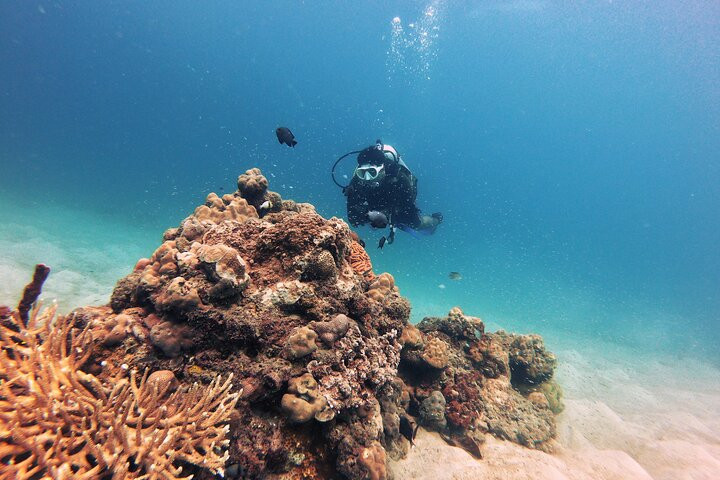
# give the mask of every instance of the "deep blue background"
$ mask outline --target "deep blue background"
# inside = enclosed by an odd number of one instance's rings
[[[337,2],[19,1],[0,2],[0,172],[3,190],[32,202],[56,202],[147,227],[150,252],[163,229],[176,224],[212,190],[232,191],[237,174],[259,165],[282,196],[313,202],[324,216],[344,215],[344,199],[330,180],[329,167],[340,154],[366,145],[381,137],[398,148],[420,180],[419,207],[445,213],[446,222],[434,237],[418,240],[402,235],[391,248],[370,250],[378,270],[390,270],[422,315],[431,307],[439,315],[455,304],[516,329],[572,331],[657,347],[719,355],[720,325],[720,4],[713,2],[488,2],[438,2],[426,69],[416,47],[407,48],[404,66],[391,54],[391,19],[398,15],[409,35],[429,2]],[[277,145],[273,131],[280,124],[292,127],[300,144],[293,150]],[[457,283],[447,279],[448,271],[460,271],[465,278]],[[362,230],[371,247],[381,234]]]

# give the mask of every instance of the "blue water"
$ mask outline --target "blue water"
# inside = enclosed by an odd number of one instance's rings
[[[455,305],[511,330],[536,331],[553,339],[571,335],[608,340],[639,348],[696,355],[720,363],[720,4],[709,2],[549,2],[537,0],[494,1],[344,2],[31,1],[5,0],[0,3],[0,209],[5,219],[66,239],[79,234],[102,249],[110,236],[114,245],[128,244],[106,260],[129,270],[140,252],[151,253],[165,228],[176,225],[211,191],[233,191],[238,173],[258,165],[283,197],[312,202],[323,216],[345,216],[344,197],[330,179],[329,168],[340,154],[369,145],[379,138],[396,147],[419,179],[418,206],[428,212],[442,211],[446,220],[434,236],[417,239],[403,233],[382,251],[374,248],[381,234],[361,228],[377,271],[391,271],[414,306],[413,318],[443,313]],[[104,219],[96,232],[60,215],[51,223],[35,212],[46,204]],[[277,144],[273,131],[279,124],[291,127],[299,143],[294,150]],[[133,228],[109,233],[105,220]],[[2,241],[13,241],[12,229],[4,229]],[[448,279],[449,271],[461,272],[462,281]],[[96,257],[92,269],[103,269]]]

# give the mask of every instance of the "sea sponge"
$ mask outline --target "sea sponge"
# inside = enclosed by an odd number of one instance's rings
[[[206,199],[205,205],[198,206],[195,210],[193,215],[201,222],[207,222],[217,224],[227,220],[243,222],[249,218],[258,218],[257,212],[244,198],[226,194],[221,198],[214,193],[210,193]]]
[[[367,280],[372,281],[375,277],[372,268],[372,264],[369,256],[363,246],[358,242],[354,240],[350,241],[349,255],[349,262],[353,271],[357,274],[362,276]]]
[[[444,341],[438,338],[432,337],[425,344],[421,358],[430,366],[437,369],[443,369],[447,367],[449,363],[448,348],[449,350],[448,344]]]
[[[317,333],[319,337],[328,347],[332,347],[335,342],[336,341],[346,335],[347,331],[354,322],[352,319],[343,314],[337,314],[332,320],[323,322],[313,322],[312,327]]]
[[[247,264],[235,249],[226,245],[220,244],[214,245],[203,245],[198,248],[198,257],[204,269],[209,280],[217,283],[210,289],[209,294],[212,299],[220,300],[234,296],[238,294],[245,289],[250,281],[250,278],[247,272]]]
[[[296,329],[288,338],[286,343],[285,350],[287,357],[292,360],[301,358],[312,353],[317,349],[316,340],[318,336],[315,331],[308,327],[304,326]]]
[[[268,181],[266,177],[262,175],[260,168],[252,168],[239,176],[237,182],[238,186],[238,190],[241,196],[246,199],[252,204],[255,204],[258,200],[263,198],[268,186]]]
[[[364,466],[368,473],[368,480],[386,480],[387,476],[386,458],[386,454],[385,450],[379,442],[373,441],[371,445],[368,447],[363,448],[358,456],[359,463]]]
[[[89,330],[71,336],[70,317],[55,317],[55,309],[48,309],[41,314],[33,312],[26,327],[17,314],[0,325],[0,454],[0,477],[11,479],[104,478],[143,479],[154,478],[172,480],[187,478],[187,464],[193,464],[214,474],[222,474],[228,457],[228,422],[239,394],[231,392],[230,378],[223,382],[218,377],[207,387],[196,385],[162,397],[146,373],[138,382],[135,372],[120,369],[114,377],[104,381],[80,369],[92,352]]]
[[[327,402],[324,397],[320,394],[318,385],[314,378],[309,372],[299,377],[292,378],[289,382],[287,393],[282,396],[281,403],[281,408],[291,422],[298,423],[304,423],[316,417],[327,408]]]
[[[367,294],[368,297],[377,302],[382,302],[390,293],[394,291],[395,287],[394,277],[388,273],[382,273],[375,278],[370,285]]]
[[[441,430],[445,428],[447,424],[445,413],[446,401],[441,391],[435,390],[426,398],[422,402],[420,406],[420,417],[422,424],[430,428]]]

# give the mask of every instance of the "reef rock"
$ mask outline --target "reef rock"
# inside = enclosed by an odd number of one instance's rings
[[[268,181],[257,168],[240,175],[237,192],[220,197],[213,194],[176,228],[166,230],[161,244],[149,258],[138,261],[133,272],[118,282],[108,306],[79,308],[71,314],[76,327],[87,328],[94,343],[84,368],[101,376],[125,367],[150,372],[149,382],[160,390],[184,388],[232,373],[234,388],[240,395],[230,422],[226,476],[233,478],[315,478],[390,479],[386,460],[406,455],[417,423],[439,431],[447,441],[477,454],[485,434],[492,434],[533,448],[548,449],[555,434],[554,411],[561,407],[559,389],[552,379],[555,361],[538,337],[485,332],[482,320],[453,309],[447,317],[427,318],[415,327],[408,323],[410,307],[389,273],[374,274],[366,252],[342,219],[320,217],[311,205],[296,203],[268,190]],[[200,470],[195,478],[211,478]]]

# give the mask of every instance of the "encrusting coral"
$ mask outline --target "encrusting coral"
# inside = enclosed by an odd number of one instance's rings
[[[560,408],[558,386],[553,382],[554,358],[536,337],[485,332],[483,321],[454,308],[446,317],[429,317],[416,326],[409,324],[410,304],[399,292],[391,273],[375,274],[359,238],[338,218],[324,219],[308,204],[296,203],[268,190],[268,182],[259,169],[250,169],[238,178],[238,191],[219,197],[213,194],[176,228],[168,229],[152,256],[138,261],[133,272],[118,282],[107,306],[78,308],[70,314],[74,327],[86,333],[81,374],[94,376],[97,385],[126,382],[129,396],[137,390],[167,389],[180,399],[195,382],[209,385],[228,399],[219,404],[228,407],[234,400],[226,384],[218,385],[216,377],[233,374],[241,393],[230,418],[226,465],[221,455],[194,469],[197,478],[208,479],[224,467],[229,478],[256,479],[344,478],[356,480],[385,480],[392,477],[386,459],[403,457],[409,449],[417,424],[437,430],[449,442],[479,456],[484,435],[491,434],[534,448],[550,449],[555,431],[553,412]],[[154,372],[137,386],[123,368],[130,371]],[[202,450],[208,457],[213,445],[203,444]]]
[[[35,309],[25,327],[17,313],[3,318],[0,336],[0,477],[17,479],[122,478],[165,479],[188,478],[182,467],[190,464],[213,473],[222,473],[228,456],[227,423],[240,393],[230,393],[230,378],[223,382],[218,377],[207,388],[197,386],[172,392],[175,379],[171,372],[156,372],[148,377],[147,371],[139,381],[134,370],[119,369],[107,381],[85,372],[81,368],[91,354],[92,339],[87,330],[74,331],[68,317],[56,317],[54,307],[40,313]]]

